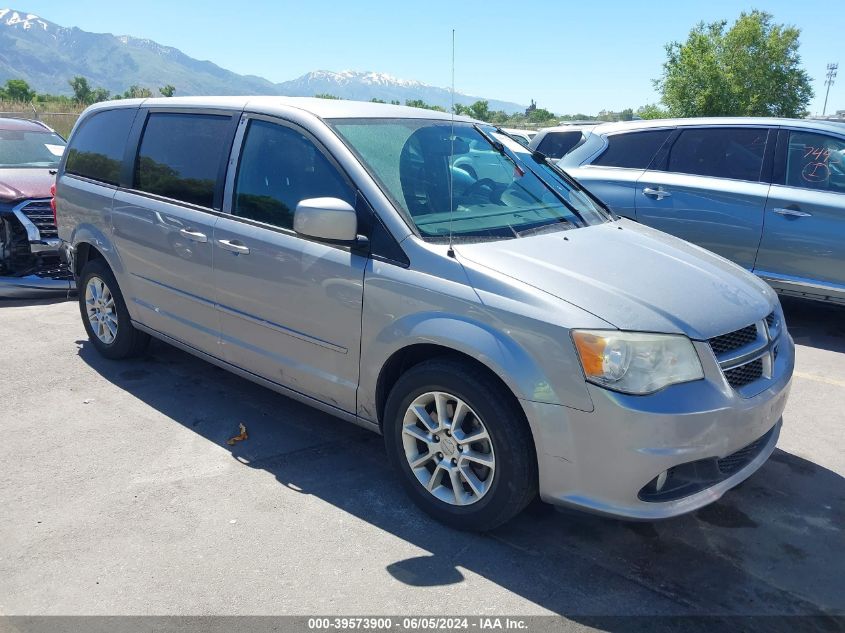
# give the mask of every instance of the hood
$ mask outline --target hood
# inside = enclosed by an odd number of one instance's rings
[[[50,169],[44,168],[1,168],[0,173],[0,202],[12,202],[32,198],[50,198],[50,186],[55,182],[55,174],[50,173]]]
[[[582,308],[620,329],[653,332],[682,333],[696,340],[703,340],[741,328],[768,315],[778,303],[775,293],[766,283],[744,269],[712,253],[674,237],[628,220],[622,220],[584,228],[497,242],[455,245],[455,250],[468,266],[473,263],[513,278]]]

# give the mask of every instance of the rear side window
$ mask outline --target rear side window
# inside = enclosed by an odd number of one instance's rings
[[[841,193],[845,193],[845,140],[819,134],[792,131],[789,136],[788,152],[786,159],[786,184],[790,186]]]
[[[137,111],[133,108],[121,108],[96,113],[85,121],[70,140],[64,172],[114,185],[119,183],[122,162],[128,136]]]
[[[591,164],[601,166],[638,169],[647,169],[652,159],[671,133],[671,130],[652,130],[648,131],[636,132],[612,135],[608,137],[608,148]]]
[[[551,132],[546,134],[537,146],[537,150],[546,156],[553,159],[560,159],[580,143],[583,137],[582,131],[565,131],[563,132]]]
[[[309,139],[295,129],[260,120],[251,120],[243,146],[235,188],[232,213],[237,216],[248,218],[279,227],[292,229],[295,208],[304,199],[327,197],[339,198],[354,206],[356,194],[335,167]]]
[[[148,118],[138,153],[135,169],[134,189],[205,207],[212,207],[222,160],[228,153],[230,136],[228,132],[231,121],[230,116],[175,113],[151,113]]]
[[[768,132],[767,128],[697,128],[683,130],[669,151],[668,156],[667,170],[671,172],[750,181],[759,181]]]

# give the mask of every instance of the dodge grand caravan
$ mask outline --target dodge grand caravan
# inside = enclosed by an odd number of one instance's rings
[[[105,357],[117,359],[141,353],[151,335],[286,395],[383,434],[388,457],[412,499],[434,517],[458,528],[487,530],[513,517],[538,494],[546,501],[613,516],[647,520],[671,517],[709,504],[757,470],[775,449],[794,364],[794,350],[777,297],[768,285],[743,269],[684,241],[616,216],[555,166],[490,125],[446,114],[398,106],[330,100],[263,97],[131,100],[93,105],[78,120],[59,170],[56,201],[63,252],[78,280],[80,313],[91,343]]]

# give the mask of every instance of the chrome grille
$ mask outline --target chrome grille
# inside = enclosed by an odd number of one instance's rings
[[[780,327],[778,315],[773,311],[761,321],[710,339],[709,343],[729,385],[740,392],[744,396],[752,395],[753,388],[743,389],[761,379],[771,378],[775,360],[778,354]]]
[[[757,329],[755,323],[746,327],[727,334],[716,337],[710,340],[710,344],[717,357],[734,350],[738,349],[755,341],[757,337]]]
[[[41,239],[57,238],[58,234],[49,200],[37,200],[29,203],[21,207],[21,211],[38,229]]]
[[[725,376],[731,386],[735,388],[742,387],[762,377],[763,373],[763,361],[761,357],[743,365],[724,371]]]

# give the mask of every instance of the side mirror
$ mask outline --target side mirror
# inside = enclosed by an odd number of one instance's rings
[[[305,199],[299,202],[295,210],[293,227],[296,232],[302,235],[321,240],[350,243],[357,240],[357,215],[355,209],[346,202],[337,198],[326,198]]]

